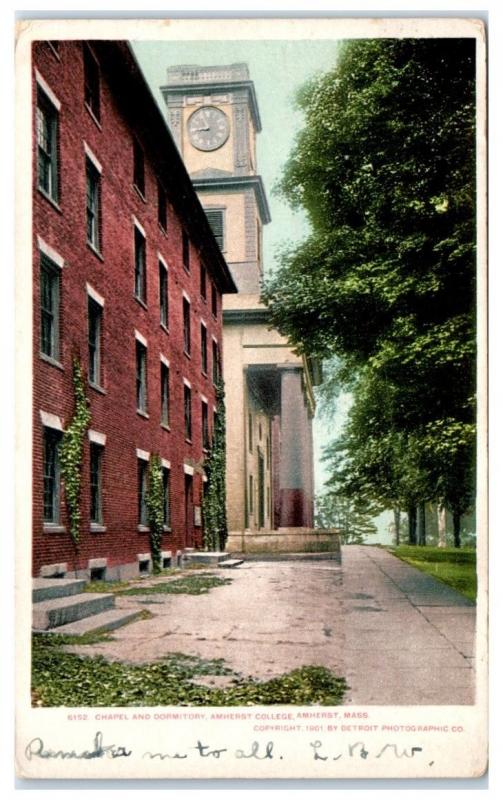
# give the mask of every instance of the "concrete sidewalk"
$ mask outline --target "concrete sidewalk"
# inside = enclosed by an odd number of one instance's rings
[[[474,687],[473,654],[475,607],[465,598],[377,547],[344,546],[341,566],[336,560],[311,557],[283,560],[281,556],[265,561],[251,560],[232,571],[214,570],[223,577],[232,577],[232,583],[201,595],[156,595],[117,598],[117,607],[149,609],[155,616],[114,631],[113,640],[72,649],[84,655],[102,654],[108,659],[139,663],[160,659],[169,653],[179,652],[207,659],[222,658],[236,672],[264,680],[304,665],[322,665],[345,677],[350,687],[344,703],[361,705],[448,704],[472,704]]]
[[[344,702],[363,705],[429,705],[470,704],[474,702],[474,670],[475,606],[463,596],[436,580],[401,561],[383,549],[373,546],[344,546],[342,556],[343,581],[342,598],[344,613],[344,674],[351,688]]]

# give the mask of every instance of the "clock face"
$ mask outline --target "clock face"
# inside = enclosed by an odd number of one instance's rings
[[[190,117],[188,121],[188,132],[190,141],[195,148],[204,151],[209,151],[217,149],[225,143],[229,136],[230,128],[228,117],[224,112],[213,106],[205,106],[195,111]]]

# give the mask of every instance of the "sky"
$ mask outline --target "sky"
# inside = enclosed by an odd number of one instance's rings
[[[245,62],[249,65],[250,79],[254,81],[263,131],[257,136],[257,171],[262,175],[270,207],[272,220],[264,229],[264,249],[265,275],[275,269],[278,250],[285,244],[301,240],[309,233],[309,226],[302,212],[294,213],[285,200],[271,191],[281,176],[284,165],[294,145],[296,135],[304,126],[304,116],[295,106],[295,93],[309,78],[332,69],[337,60],[338,44],[335,40],[213,41],[132,41],[134,52],[155,97],[165,114],[165,104],[158,87],[166,83],[166,67],[190,63],[204,66]],[[339,399],[339,406],[332,420],[317,414],[314,423],[315,490],[320,491],[328,475],[321,459],[323,447],[339,430],[350,399],[346,395]]]

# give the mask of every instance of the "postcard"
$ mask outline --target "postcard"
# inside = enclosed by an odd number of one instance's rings
[[[486,39],[480,19],[293,19],[25,20],[16,25],[17,262],[16,297],[17,340],[16,769],[21,778],[474,778],[487,768],[486,255]]]

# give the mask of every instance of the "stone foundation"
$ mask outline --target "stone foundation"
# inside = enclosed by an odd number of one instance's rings
[[[225,550],[230,553],[315,553],[321,552],[340,553],[340,537],[336,530],[318,530],[306,528],[282,528],[270,531],[230,531]]]

